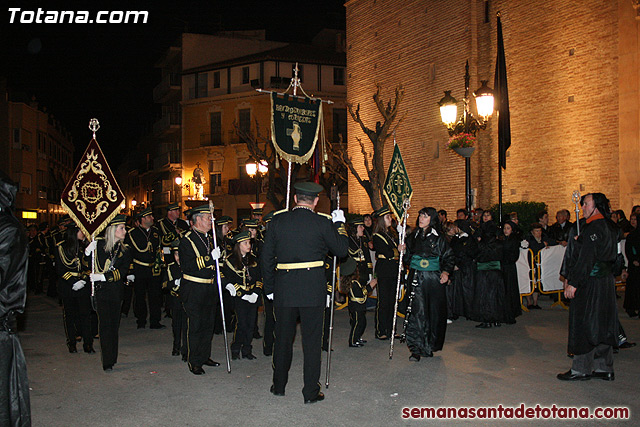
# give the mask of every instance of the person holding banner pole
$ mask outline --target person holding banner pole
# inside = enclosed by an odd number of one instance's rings
[[[121,307],[124,283],[132,258],[129,247],[123,242],[127,233],[124,215],[116,215],[106,229],[104,238],[94,239],[85,250],[85,255],[94,257],[94,272],[90,274],[90,278],[93,283],[98,321],[103,370],[108,372],[112,370],[117,361],[118,351],[118,341]]]
[[[323,319],[327,298],[324,259],[329,251],[337,257],[342,258],[348,255],[348,239],[344,223],[344,213],[340,210],[333,211],[331,216],[314,212],[322,187],[312,182],[302,182],[294,185],[296,206],[290,211],[281,211],[274,215],[266,235],[261,260],[261,268],[264,280],[264,291],[268,299],[273,299],[275,315],[275,342],[273,356],[274,371],[271,392],[277,396],[284,396],[292,359],[293,345],[298,315],[301,322],[302,345],[304,358],[304,385],[303,389],[304,403],[314,403],[325,399],[320,389],[321,354]]]
[[[446,287],[455,264],[454,254],[443,234],[438,232],[438,216],[435,208],[427,207],[420,210],[415,229],[407,238],[404,260],[409,264],[410,269],[407,281],[408,286],[413,286],[415,294],[412,302],[411,315],[408,319],[406,334],[407,345],[411,353],[410,361],[418,361],[423,357],[432,357],[434,352],[442,349],[445,337],[447,324],[447,308]]]

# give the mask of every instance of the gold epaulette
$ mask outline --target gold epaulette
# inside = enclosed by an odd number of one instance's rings
[[[332,220],[332,216],[330,214],[326,214],[321,212],[317,212],[318,215],[325,217],[331,220]]]
[[[277,211],[273,213],[273,216],[275,216],[281,213],[289,211],[287,209],[283,209],[278,211]]]

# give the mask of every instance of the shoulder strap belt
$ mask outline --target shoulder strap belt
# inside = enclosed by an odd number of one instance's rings
[[[295,263],[278,263],[276,267],[279,270],[285,270],[306,269],[320,267],[324,267],[324,261],[320,260],[320,261],[301,262]]]

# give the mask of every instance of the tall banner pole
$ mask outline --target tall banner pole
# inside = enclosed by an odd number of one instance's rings
[[[334,315],[335,305],[335,297],[336,283],[338,287],[340,284],[338,262],[337,256],[333,256],[333,264],[332,283],[330,303],[330,315],[329,334],[328,341],[326,378],[325,385],[328,389],[329,384],[331,361],[331,353],[333,334]],[[338,190],[337,197],[337,209],[340,209],[340,195]],[[338,276],[335,274],[338,273]]]
[[[230,373],[231,371],[230,362],[230,358],[228,340],[226,326],[225,312],[224,308],[222,287],[219,260],[217,259],[215,260],[216,270],[216,277],[218,285],[218,291],[220,303],[222,324],[223,329],[222,334],[224,339],[225,353],[227,368],[227,372]],[[211,216],[213,240],[214,242],[214,249],[218,248],[216,233],[213,201],[209,199],[209,209]]]
[[[581,198],[580,192],[577,190],[573,192],[572,197],[573,202],[575,205],[576,220],[577,234],[578,236],[580,233],[580,226],[579,222],[580,216],[580,210],[579,206]]]
[[[390,344],[389,359],[392,359],[394,348],[395,334],[397,319],[398,302],[400,294],[401,278],[403,264],[402,260],[405,251],[404,249],[399,252],[399,261],[397,282],[396,289],[396,294],[393,315],[393,321],[390,340]],[[403,211],[402,229],[399,240],[400,245],[404,245],[406,233],[408,210],[410,207],[410,200],[406,198],[403,202]]]

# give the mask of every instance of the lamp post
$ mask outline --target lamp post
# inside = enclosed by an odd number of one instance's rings
[[[467,134],[475,137],[478,131],[486,129],[487,123],[493,113],[493,107],[494,101],[492,89],[488,87],[486,80],[481,81],[482,85],[473,95],[475,99],[479,118],[475,118],[469,107],[469,84],[470,80],[469,69],[469,65],[467,60],[465,68],[465,94],[463,100],[463,113],[457,120],[457,100],[451,95],[451,91],[444,91],[445,95],[439,102],[442,122],[447,126],[448,132],[451,137],[462,134]],[[465,158],[465,203],[467,212],[470,213],[472,204],[471,197],[470,170],[470,158],[475,148],[474,146],[453,148],[458,154]]]
[[[182,179],[181,175],[177,175],[175,179],[175,185],[176,183],[178,189],[176,190],[175,191],[175,198],[178,203],[180,203],[182,196],[181,198],[182,188]]]
[[[253,179],[255,176],[256,180],[256,203],[259,203],[259,197],[261,186],[261,180],[262,176],[268,172],[268,164],[263,160],[259,162],[247,162],[245,166],[247,174]]]

